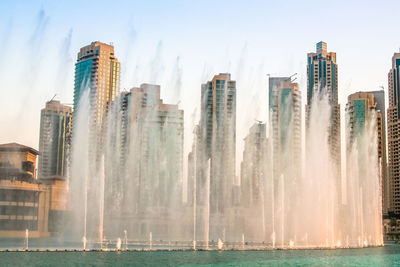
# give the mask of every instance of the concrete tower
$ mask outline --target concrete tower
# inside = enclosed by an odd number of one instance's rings
[[[394,53],[392,60],[392,67],[389,72],[388,77],[389,98],[388,117],[388,155],[390,187],[389,192],[389,211],[392,211],[396,214],[400,214],[400,159],[399,155],[400,151],[400,137],[399,133],[400,129],[400,53]]]
[[[52,177],[65,178],[68,167],[68,157],[70,152],[72,125],[72,108],[61,104],[59,101],[53,100],[47,102],[45,108],[41,110],[40,134],[39,145],[39,149],[40,153],[39,158],[38,179],[47,179]]]

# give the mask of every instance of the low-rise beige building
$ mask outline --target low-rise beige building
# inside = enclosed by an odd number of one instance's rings
[[[0,238],[16,238],[25,237],[26,230],[29,230],[29,237],[45,237],[49,236],[48,227],[49,200],[50,196],[48,186],[41,184],[37,182],[35,173],[36,169],[36,160],[38,153],[35,149],[15,143],[9,143],[0,145]]]

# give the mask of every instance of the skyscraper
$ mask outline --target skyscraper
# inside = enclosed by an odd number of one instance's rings
[[[73,140],[71,162],[71,171],[70,188],[80,188],[85,187],[85,184],[102,184],[104,175],[103,166],[110,163],[104,160],[106,136],[107,131],[108,113],[111,107],[112,102],[119,93],[120,69],[120,64],[114,54],[114,46],[96,41],[80,49],[75,66],[75,70],[73,124],[72,136]],[[90,225],[86,233],[89,238],[95,237],[101,240],[103,233],[95,229],[100,229],[103,219],[102,213],[103,205],[99,200],[104,193],[103,186],[99,187],[89,186],[84,194],[73,196],[71,203],[75,210],[79,210],[80,214],[76,217],[78,221],[85,211],[86,225]],[[80,197],[85,198],[87,210],[81,208],[82,205]]]
[[[59,101],[53,100],[47,102],[45,108],[41,110],[40,134],[39,147],[39,151],[40,153],[39,158],[38,179],[48,179],[54,177],[65,178],[66,172],[68,168],[68,158],[70,150],[71,142],[72,118],[72,108],[61,104]]]
[[[336,52],[327,52],[327,44],[322,41],[316,44],[316,52],[307,53],[307,95],[306,118],[306,125],[308,125],[308,118],[312,109],[312,104],[314,97],[321,97],[321,95],[327,94],[331,109],[331,117],[329,125],[329,132],[328,139],[331,157],[336,166],[338,180],[336,188],[341,188],[341,142],[340,119],[340,106],[338,102],[338,66],[336,60]],[[340,197],[341,193],[338,194],[338,199],[342,199]],[[306,145],[308,141],[306,135]]]
[[[236,82],[231,79],[231,75],[227,73],[220,73],[219,75],[215,75],[211,81],[201,85],[201,109],[200,130],[202,149],[202,161],[201,168],[205,169],[208,161],[210,160],[210,209],[211,213],[221,213],[232,205],[233,197],[232,193],[235,179],[236,125]]]
[[[68,175],[69,163],[71,147],[72,119],[72,108],[62,104],[58,101],[54,100],[50,100],[46,104],[45,108],[41,110],[39,149],[40,154],[39,158],[38,179],[43,183],[49,185],[50,193],[50,198],[48,220],[49,232],[55,232],[61,230],[64,222],[64,217],[67,207],[67,184],[66,179]]]
[[[136,168],[134,172],[138,177],[141,184],[139,195],[139,206],[144,207],[162,207],[171,205],[174,200],[170,197],[178,195],[182,196],[181,189],[183,165],[183,142],[184,112],[177,107],[179,105],[165,104],[160,97],[160,85],[143,84],[138,88],[131,89],[132,94],[131,119],[131,143],[130,152],[134,157],[133,161]],[[182,198],[178,200],[181,204]]]
[[[79,114],[79,103],[82,96],[86,90],[88,90],[89,130],[89,156],[90,160],[95,160],[99,163],[99,157],[101,154],[103,139],[106,128],[106,119],[107,113],[110,108],[112,102],[119,93],[120,71],[120,64],[114,54],[114,46],[96,41],[87,46],[81,48],[77,58],[77,62],[75,65],[74,103],[74,122]]]
[[[382,116],[377,116],[378,140],[379,145],[378,146],[378,156],[381,163],[382,190],[383,198],[383,206],[382,211],[384,215],[388,214],[390,202],[390,197],[389,199],[390,191],[390,181],[388,172],[387,153],[386,128],[386,120],[385,95],[384,90],[380,90],[376,91],[371,91],[367,93],[373,93],[375,102],[375,111]]]
[[[301,94],[298,88],[298,84],[292,82],[291,77],[269,77],[269,106],[272,131],[273,159],[273,171],[274,179],[278,179],[281,174],[298,177],[301,173]],[[290,161],[290,167],[288,164]]]
[[[297,83],[293,82],[291,77],[269,77],[270,114],[272,137],[272,159],[273,165],[271,194],[273,194],[277,204],[274,210],[274,214],[280,214],[279,219],[273,223],[285,223],[288,229],[287,236],[291,236],[295,233],[291,231],[295,228],[293,224],[295,220],[295,214],[297,202],[296,195],[296,189],[299,185],[298,181],[300,180],[302,171],[301,167],[302,163],[301,154],[301,95]],[[283,240],[284,236],[282,231],[281,239]],[[278,206],[283,208],[278,210]],[[286,214],[281,213],[286,210]]]
[[[399,155],[400,151],[400,138],[399,134],[400,128],[400,53],[394,53],[392,60],[392,67],[389,72],[388,77],[389,98],[388,117],[388,155],[390,187],[389,192],[389,211],[392,211],[396,214],[400,214],[400,159]]]
[[[384,175],[385,163],[386,161],[383,156],[383,152],[385,151],[384,144],[384,135],[383,112],[377,108],[378,104],[378,99],[374,98],[376,93],[379,97],[382,91],[377,91],[375,92],[360,92],[354,93],[348,96],[348,101],[346,107],[347,123],[348,121],[347,130],[348,135],[347,138],[347,150],[351,150],[351,147],[358,138],[365,133],[369,124],[374,123],[376,128],[378,160],[377,164],[380,164],[381,174],[382,179],[384,182]],[[372,121],[373,118],[376,121]]]
[[[271,214],[270,205],[266,203],[271,203],[271,179],[270,174],[268,142],[266,135],[266,124],[261,122],[257,122],[253,124],[244,140],[243,160],[241,163],[240,187],[241,191],[240,198],[241,206],[240,215],[236,217],[241,229],[249,240],[265,240],[267,228],[270,224],[266,222],[265,218]]]
[[[156,236],[167,238],[173,227],[180,227],[174,221],[178,215],[176,213],[183,204],[182,187],[183,174],[184,112],[176,105],[164,103],[160,96],[160,85],[143,84],[139,87],[134,87],[128,92],[122,92],[111,107],[108,120],[107,141],[105,145],[105,150],[107,161],[105,171],[105,211],[107,215],[106,225],[109,225],[107,235],[124,230],[145,239],[150,231]]]
[[[114,54],[114,48],[113,46],[96,41],[87,46],[81,48],[77,58],[77,62],[75,66],[74,103],[74,111],[76,111],[79,103],[79,100],[84,90],[89,89],[90,91],[90,102],[93,121],[98,125],[101,125],[105,117],[107,111],[111,103],[119,93],[120,71],[120,64]]]
[[[256,123],[249,129],[249,134],[245,137],[244,142],[245,142],[243,154],[243,160],[241,164],[241,202],[244,207],[251,207],[258,206],[263,201],[262,196],[263,185],[266,172],[265,170],[267,162],[267,156],[268,148],[267,150],[266,123]]]

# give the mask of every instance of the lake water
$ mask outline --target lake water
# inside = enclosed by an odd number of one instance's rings
[[[133,251],[127,252],[0,252],[0,266],[111,266],[211,266],[215,265],[222,266],[313,266],[400,266],[400,244],[388,244],[383,247],[372,248],[352,249],[310,250],[284,250],[262,251],[164,251],[135,252]]]

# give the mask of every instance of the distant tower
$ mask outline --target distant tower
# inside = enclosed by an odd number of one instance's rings
[[[348,133],[347,142],[347,149],[351,149],[351,145],[355,142],[359,135],[363,134],[366,129],[368,121],[372,119],[372,112],[374,112],[376,126],[377,140],[378,161],[382,163],[381,168],[383,172],[384,166],[384,162],[383,155],[384,147],[383,143],[384,129],[382,126],[383,114],[381,110],[377,109],[377,98],[376,100],[374,92],[358,92],[352,94],[348,96],[348,101],[346,107],[346,112],[348,124],[346,128]]]
[[[141,84],[140,87],[134,87],[128,92],[122,92],[112,105],[108,120],[107,141],[105,152],[107,160],[105,172],[105,204],[107,215],[106,224],[112,226],[107,229],[107,235],[117,234],[124,229],[131,233],[135,232],[141,238],[148,238],[148,230],[165,239],[178,225],[176,212],[182,206],[183,198],[182,188],[183,174],[184,115],[184,111],[180,109],[178,105],[164,103],[160,96],[160,86],[151,84]],[[162,229],[158,233],[156,229]],[[126,226],[126,221],[130,222]]]
[[[182,198],[172,199],[177,196],[182,196],[183,162],[183,145],[184,137],[183,133],[184,125],[184,112],[176,105],[163,103],[163,101],[160,97],[160,85],[143,84],[138,88],[132,88],[130,92],[129,109],[128,108],[129,120],[127,130],[129,130],[129,134],[127,138],[128,147],[129,169],[127,175],[132,175],[129,179],[140,185],[137,192],[127,192],[137,198],[138,208],[144,210],[147,208],[164,207],[176,207],[181,204]],[[126,190],[131,190],[129,186]]]
[[[312,108],[312,101],[315,95],[325,91],[327,94],[331,108],[331,117],[329,125],[329,132],[328,141],[329,143],[331,156],[333,161],[336,165],[337,172],[336,176],[338,177],[337,186],[340,192],[341,184],[341,142],[340,119],[340,106],[338,102],[338,67],[336,61],[336,52],[327,52],[327,43],[320,41],[316,46],[316,53],[312,52],[307,54],[307,95],[306,118],[306,125],[308,125],[308,117]],[[309,141],[306,135],[306,143]]]
[[[53,100],[47,102],[45,108],[41,110],[40,132],[39,147],[39,151],[40,153],[39,158],[38,179],[48,179],[54,177],[65,178],[67,169],[68,160],[67,159],[69,155],[71,143],[72,117],[72,108],[61,104],[59,101]]]
[[[201,86],[201,109],[200,130],[202,149],[202,165],[204,170],[207,163],[210,159],[210,209],[211,213],[221,213],[232,205],[233,199],[232,193],[235,180],[236,128],[236,82],[231,79],[231,75],[227,73],[222,73],[213,77],[212,81],[209,81]]]
[[[388,75],[389,95],[388,120],[387,122],[388,126],[388,155],[390,187],[389,192],[389,203],[390,201],[389,211],[392,211],[396,214],[400,214],[400,162],[399,157],[400,151],[400,147],[399,143],[400,139],[399,133],[400,129],[400,53],[394,53],[392,60],[392,67]]]
[[[298,88],[298,84],[292,82],[291,77],[269,77],[269,106],[272,131],[273,159],[273,174],[275,179],[278,179],[281,174],[298,177],[301,173],[301,94]],[[290,166],[286,165],[290,162]],[[289,169],[291,173],[288,173]]]
[[[382,189],[383,197],[383,206],[382,208],[383,214],[387,215],[389,210],[390,200],[389,196],[390,194],[390,181],[388,172],[387,153],[386,127],[386,118],[385,113],[386,115],[385,100],[385,94],[384,90],[380,90],[376,91],[372,91],[368,92],[374,94],[375,107],[375,111],[378,113],[377,118],[378,143],[378,156],[380,160],[381,164]]]
[[[267,156],[268,148],[267,150],[266,123],[255,123],[250,129],[248,135],[245,137],[244,142],[243,160],[241,164],[241,203],[246,207],[251,207],[258,206],[263,201],[262,196],[263,183],[266,173],[265,173],[267,161]]]
[[[383,112],[377,108],[379,99],[375,99],[375,93],[379,96],[383,96],[376,92],[357,92],[348,96],[348,101],[346,107],[346,121],[347,156],[347,162],[350,162],[354,145],[357,152],[359,182],[361,188],[367,188],[367,186],[363,186],[363,182],[366,181],[367,174],[363,164],[368,164],[365,159],[365,155],[372,153],[368,150],[369,140],[364,139],[369,135],[365,135],[372,125],[375,127],[375,133],[377,138],[376,142],[377,161],[375,166],[379,166],[382,190],[383,194],[382,203],[382,210],[386,208],[385,197],[385,186],[386,176],[385,178],[386,161],[384,157],[383,151],[385,151],[384,144],[384,135]],[[351,172],[354,167],[351,163],[347,165],[347,177],[351,177]],[[347,192],[347,199],[351,199],[354,192]],[[351,183],[351,181],[347,179],[347,183]],[[364,190],[364,194],[368,194],[368,192]],[[349,189],[349,184],[345,185]]]
[[[265,213],[270,218],[271,211],[269,206],[271,196],[270,169],[268,165],[269,161],[269,157],[268,140],[266,136],[266,124],[261,122],[256,122],[251,127],[248,134],[244,139],[243,161],[241,162],[240,189],[240,198],[241,206],[240,219],[243,223],[241,231],[245,233],[248,240],[265,240],[266,236],[266,226],[271,224],[265,222]]]
[[[298,202],[296,198],[296,193],[302,171],[301,146],[301,104],[301,95],[297,83],[292,82],[291,77],[270,77],[269,82],[270,108],[269,106],[271,125],[272,137],[273,187],[271,193],[276,201],[274,213],[278,214],[281,210],[276,207],[280,207],[287,212],[281,216],[275,223],[285,223],[288,230],[287,236],[294,235],[295,212],[297,208]],[[282,231],[282,241],[284,235]],[[288,240],[283,241],[288,243]]]

